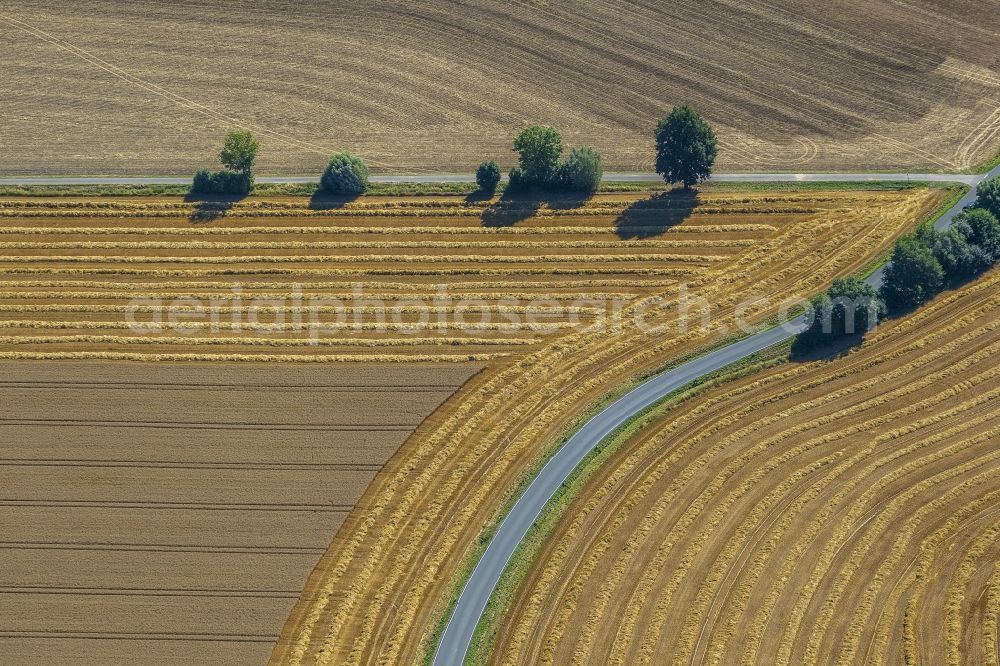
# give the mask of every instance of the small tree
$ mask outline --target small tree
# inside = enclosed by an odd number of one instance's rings
[[[602,158],[596,151],[588,147],[579,147],[573,149],[565,162],[558,167],[557,185],[559,189],[568,191],[592,193],[598,190],[603,174]]]
[[[686,105],[673,108],[670,114],[659,123],[656,132],[656,172],[662,176],[667,183],[681,182],[687,190],[700,182],[709,178],[717,153],[717,141],[712,129],[699,114]]]
[[[556,174],[559,158],[563,150],[561,135],[552,127],[536,125],[525,129],[513,142],[513,150],[519,154],[520,174],[518,182],[526,186],[544,187],[550,184]]]
[[[476,172],[476,181],[479,188],[482,192],[489,194],[493,194],[496,190],[501,180],[501,171],[497,162],[491,160],[480,164]]]
[[[904,310],[918,306],[933,297],[943,288],[945,273],[940,263],[935,257],[929,246],[914,234],[902,238],[897,242],[890,263],[885,270],[881,294],[889,310],[893,312]]]
[[[364,194],[370,187],[369,179],[370,171],[362,159],[347,152],[333,154],[320,179],[320,191],[326,194],[335,195],[346,195],[350,196]]]
[[[251,186],[254,180],[253,168],[259,148],[259,144],[250,131],[237,132],[229,131],[219,155],[221,163],[228,169],[244,176]]]
[[[977,188],[977,199],[974,206],[978,208],[983,208],[989,211],[995,216],[1000,218],[1000,176],[981,182]]]

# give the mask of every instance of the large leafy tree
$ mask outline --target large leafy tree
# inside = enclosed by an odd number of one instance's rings
[[[229,131],[219,156],[221,163],[228,169],[244,176],[248,182],[253,183],[253,168],[259,148],[259,144],[250,131]]]
[[[546,126],[536,125],[527,128],[513,141],[513,149],[519,154],[520,172],[520,181],[529,186],[545,186],[550,184],[555,177],[563,147],[561,136],[554,128]]]
[[[1000,176],[981,182],[977,189],[977,199],[975,206],[979,208],[984,208],[989,211],[995,216],[1000,218]]]
[[[717,153],[717,141],[713,130],[701,116],[688,106],[677,106],[659,124],[656,131],[656,170],[667,183],[681,182],[685,188],[690,188],[710,176]]]
[[[368,190],[370,186],[369,179],[370,173],[368,168],[362,159],[348,152],[342,152],[332,155],[320,179],[320,191],[325,194],[354,196],[362,194]]]
[[[944,269],[946,277],[952,279],[966,279],[974,276],[986,268],[988,263],[977,248],[969,243],[965,235],[957,225],[941,232],[933,232],[927,235],[926,240],[934,255]]]
[[[955,217],[954,226],[964,237],[969,244],[980,247],[992,264],[1000,258],[1000,222],[994,214],[987,209],[977,208],[965,212]]]
[[[881,294],[890,311],[901,311],[918,306],[930,299],[943,288],[945,275],[944,269],[926,242],[917,235],[911,235],[900,239],[897,243],[890,262],[885,271]]]

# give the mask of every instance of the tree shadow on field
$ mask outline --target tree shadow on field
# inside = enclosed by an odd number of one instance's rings
[[[798,337],[792,342],[789,359],[793,362],[800,363],[806,363],[821,360],[834,360],[847,356],[854,349],[862,345],[864,338],[863,332],[853,335],[841,337],[821,347],[806,348],[798,342],[803,338]]]
[[[483,203],[492,200],[494,196],[494,193],[490,193],[479,190],[469,193],[464,199],[464,204],[472,204]]]
[[[225,217],[228,212],[238,203],[246,198],[246,195],[223,196],[219,195],[201,195],[188,193],[184,198],[185,202],[194,204],[193,210],[189,216],[189,221],[194,224],[209,223]]]
[[[637,201],[626,208],[624,212],[615,220],[616,233],[623,240],[647,238],[661,234],[667,230],[684,222],[700,203],[697,190],[674,189],[654,195],[647,199]]]
[[[309,209],[318,211],[339,209],[360,198],[360,195],[337,195],[323,194],[317,189],[311,196],[308,205]]]
[[[553,209],[569,210],[580,207],[592,197],[592,193],[558,193],[530,190],[512,193],[505,191],[497,202],[487,207],[483,214],[482,219],[483,226],[490,227],[508,227],[535,216],[544,204]]]

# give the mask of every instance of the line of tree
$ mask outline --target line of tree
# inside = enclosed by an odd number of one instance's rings
[[[603,165],[601,155],[591,147],[574,147],[564,161],[560,159],[564,149],[562,137],[555,128],[536,124],[523,130],[514,140],[513,149],[518,155],[519,166],[509,171],[507,188],[511,191],[538,189],[559,192],[574,192],[591,193],[598,190],[603,175]],[[706,121],[689,106],[676,106],[657,126],[655,134],[656,155],[655,168],[667,184],[681,183],[687,189],[710,178],[718,150],[715,133]],[[486,161],[479,165],[476,174],[476,182],[481,192],[492,195],[501,182],[500,166],[494,161]]]
[[[513,149],[518,155],[519,166],[508,173],[508,191],[522,191],[535,189],[559,192],[571,192],[592,193],[598,189],[603,175],[603,164],[601,156],[593,149],[585,146],[573,148],[565,160],[561,160],[564,147],[561,135],[552,127],[537,125],[524,129],[514,140]],[[477,171],[477,182],[483,192],[492,193],[499,183],[499,166],[494,162],[483,162]]]
[[[598,190],[603,176],[602,156],[590,146],[573,147],[565,161],[561,159],[565,147],[560,133],[550,126],[534,125],[523,130],[514,140],[513,149],[518,155],[519,166],[509,171],[507,187],[512,191],[537,189],[560,192],[592,193]],[[709,178],[717,153],[715,133],[699,114],[687,106],[677,106],[658,124],[655,132],[656,154],[655,169],[668,184],[680,183],[689,188]],[[229,131],[219,155],[224,171],[199,170],[195,175],[191,190],[192,194],[245,196],[253,190],[255,162],[260,145],[250,131]],[[322,174],[318,191],[324,195],[355,196],[370,190],[370,172],[364,161],[347,151],[332,155]],[[493,195],[501,181],[501,168],[494,160],[481,163],[476,172],[476,181],[480,191]]]
[[[947,287],[962,283],[979,275],[994,266],[1000,259],[1000,222],[996,214],[1000,179],[995,178],[980,185],[975,206],[957,215],[948,229],[941,231],[934,229],[932,225],[925,225],[915,233],[900,239],[894,249],[891,261],[886,269],[881,292],[890,312],[903,312],[919,306]]]
[[[885,315],[906,312],[921,305],[945,289],[976,277],[1000,262],[1000,177],[979,184],[975,205],[955,217],[950,228],[937,231],[931,223],[921,226],[917,231],[898,240],[884,272],[882,286],[878,291],[857,277],[839,280],[824,294],[813,299],[810,304],[811,324],[793,343],[793,352],[807,352],[830,344],[841,338],[864,333],[873,328]]]

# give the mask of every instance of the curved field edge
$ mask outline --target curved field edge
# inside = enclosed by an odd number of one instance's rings
[[[839,233],[837,218],[849,229],[899,224],[894,200],[914,201],[930,195],[913,187],[887,192],[869,186],[855,191],[835,190],[749,195],[711,192],[648,198],[636,194],[598,195],[585,201],[471,200],[458,197],[361,198],[325,206],[300,198],[261,198],[219,203],[221,220],[202,221],[203,204],[164,198],[136,199],[11,198],[0,201],[0,264],[8,275],[0,295],[0,351],[20,359],[227,360],[344,361],[380,356],[382,361],[491,360],[498,353],[527,353],[568,332],[576,321],[596,321],[610,308],[639,296],[659,296],[674,283],[696,281],[723,262],[733,261],[791,227],[815,218],[819,234]],[[493,225],[493,209],[516,210],[525,224]],[[540,302],[550,296],[520,289],[553,288],[558,299],[597,299],[580,304]],[[578,291],[600,284],[614,290],[591,296]],[[870,207],[874,219],[861,221],[852,209]],[[438,305],[431,280],[450,297]],[[476,282],[485,296],[471,296],[463,290]],[[807,240],[800,236],[787,241],[801,249]],[[351,285],[356,296],[341,295]],[[377,275],[397,282],[372,281]]]
[[[446,612],[442,613],[432,633],[431,644],[419,663],[426,665],[431,663],[440,637],[465,584],[503,519],[510,511],[541,469],[555,453],[581,426],[607,406],[654,375],[662,373],[738,341],[747,336],[739,336],[723,340],[696,352],[682,356],[655,371],[644,373],[618,388],[587,408],[543,455],[538,458],[517,482],[515,490],[507,496],[493,518],[485,526],[478,538],[473,552],[462,565],[448,596],[450,601]],[[745,366],[759,362],[770,363],[770,349],[760,353],[679,389],[641,412],[607,438],[617,446],[625,441],[621,434],[625,431],[634,432],[633,422],[644,422],[670,406],[672,400],[688,399],[683,394],[695,391],[703,384],[716,381],[734,371],[745,372]],[[523,563],[528,564],[538,551],[532,544],[544,544],[545,533],[539,535],[534,526],[512,558],[497,588],[518,585],[516,581],[508,580],[508,573]],[[614,448],[603,442],[588,455],[566,483],[553,497],[549,504],[560,502],[560,508],[572,498],[566,487],[576,483],[578,472],[586,465],[588,474],[599,466],[591,461],[601,452],[609,452]],[[499,608],[492,599],[484,614],[496,614]],[[540,523],[549,519],[548,506],[535,523]],[[780,323],[777,319],[771,319],[763,326],[769,328]],[[549,522],[548,529],[552,527],[559,516],[558,511]],[[795,311],[793,317],[800,313]]]
[[[952,448],[943,448],[940,452],[930,444],[943,441],[967,427],[972,431],[994,427],[976,437],[985,445],[995,441],[1000,413],[996,411],[997,373],[994,363],[998,329],[993,314],[997,304],[996,288],[1000,275],[995,272],[967,285],[941,295],[926,307],[891,323],[860,348],[832,362],[802,363],[787,369],[776,368],[757,381],[754,377],[713,393],[714,413],[698,411],[709,408],[700,402],[689,409],[684,423],[674,428],[671,419],[662,419],[643,441],[643,453],[630,450],[617,461],[622,469],[606,470],[601,490],[607,500],[602,510],[599,499],[587,500],[588,511],[597,512],[596,521],[581,518],[571,526],[567,522],[559,527],[563,531],[563,540],[546,544],[545,573],[539,565],[532,568],[532,584],[518,591],[519,596],[507,617],[515,624],[504,627],[506,652],[492,655],[494,663],[508,663],[518,655],[537,654],[540,649],[550,658],[573,653],[581,663],[588,652],[597,664],[607,658],[607,644],[592,643],[587,648],[579,648],[581,635],[593,640],[595,635],[614,634],[614,627],[621,626],[620,646],[616,640],[614,664],[643,640],[643,656],[648,659],[652,644],[672,655],[671,648],[663,646],[670,634],[670,641],[688,640],[683,646],[688,652],[675,654],[675,661],[698,660],[699,649],[711,650],[702,657],[707,661],[723,659],[727,640],[743,650],[743,641],[734,637],[747,634],[734,632],[735,622],[756,616],[756,629],[751,633],[758,645],[761,642],[760,622],[770,622],[770,616],[750,601],[748,586],[761,579],[769,579],[755,589],[758,601],[763,590],[787,589],[804,632],[812,633],[806,658],[799,654],[806,647],[801,635],[784,633],[785,622],[776,620],[769,635],[772,644],[780,638],[783,658],[774,658],[769,647],[746,648],[765,663],[828,663],[817,656],[820,643],[831,662],[840,648],[844,630],[852,646],[845,648],[853,655],[865,654],[859,640],[867,641],[868,634],[875,632],[869,651],[875,650],[874,663],[898,663],[897,660],[884,658],[887,650],[905,650],[906,663],[925,663],[916,656],[930,650],[932,655],[943,650],[940,633],[933,626],[914,628],[917,617],[924,621],[929,618],[947,628],[947,660],[942,655],[927,660],[926,663],[980,663],[973,653],[969,661],[959,661],[957,645],[962,640],[972,651],[978,642],[976,609],[981,587],[971,597],[952,593],[969,587],[971,569],[962,563],[960,575],[949,587],[946,581],[939,582],[930,567],[936,556],[952,558],[950,540],[922,541],[919,535],[909,544],[915,559],[911,567],[898,566],[890,579],[881,558],[888,557],[886,545],[867,553],[877,569],[869,567],[859,583],[844,577],[853,575],[833,568],[823,587],[815,587],[812,594],[799,593],[801,577],[822,575],[808,565],[799,573],[799,582],[790,577],[791,568],[779,571],[765,566],[776,545],[780,551],[784,542],[781,533],[788,525],[769,510],[756,515],[757,529],[744,533],[739,517],[729,522],[727,532],[715,521],[731,504],[716,501],[723,495],[728,499],[750,495],[746,485],[761,480],[756,474],[743,477],[741,465],[749,466],[753,459],[772,471],[773,484],[781,483],[767,496],[775,511],[787,509],[789,500],[776,492],[785,487],[786,467],[768,467],[772,460],[787,460],[779,444],[790,435],[789,455],[800,450],[799,444],[830,442],[831,447],[816,454],[826,456],[817,461],[812,456],[796,464],[809,470],[842,451],[845,458],[830,465],[831,470],[856,459],[865,472],[848,478],[859,486],[863,498],[871,494],[869,503],[846,500],[841,505],[838,522],[854,515],[854,523],[831,528],[826,540],[814,545],[815,532],[796,538],[815,549],[822,547],[824,553],[839,553],[845,542],[857,538],[863,546],[882,533],[884,503],[895,504],[902,492],[925,486],[925,477],[915,474],[913,479],[891,468],[883,476],[884,482],[899,482],[880,496],[877,489],[882,483],[872,483],[868,473],[898,456],[911,464],[912,447],[930,447],[925,454],[940,461],[940,467],[950,474],[957,463],[935,457]],[[707,553],[708,560],[686,560],[670,580],[669,593],[651,584],[667,559],[655,549],[695,548],[674,530],[683,534],[698,532],[718,545],[714,549],[699,541],[694,551]],[[639,608],[626,625],[617,625],[622,607],[632,608],[638,603],[629,591],[641,573],[643,577],[643,616],[647,616],[655,604],[660,633],[654,630],[644,638]],[[669,484],[671,488],[688,481],[693,458],[706,471],[704,478],[682,497],[699,496],[698,520],[688,515],[689,504],[673,491],[665,493],[662,488]],[[865,594],[864,607],[855,616],[855,601],[842,601],[841,607],[849,616],[835,614],[829,594],[846,595],[845,586],[857,595]],[[641,529],[643,540],[623,556],[614,545],[631,544],[632,508],[644,516]],[[883,583],[898,614],[873,608],[872,590]],[[766,438],[752,438],[754,418],[747,418],[754,407],[766,409],[770,426],[763,427]],[[987,616],[983,622],[983,655],[995,649],[996,621]],[[992,472],[982,472],[978,459],[956,458],[967,474],[993,474],[991,483],[995,485],[998,478],[994,464]],[[877,451],[881,462],[866,460],[867,437],[883,443]],[[657,509],[651,508],[676,504],[672,517],[660,525]],[[837,417],[846,429],[838,432],[839,436],[826,432],[822,425]],[[728,558],[738,551],[740,559],[717,564],[715,550],[723,544]],[[824,617],[817,626],[800,617],[806,607]],[[796,413],[812,415],[812,422],[790,425],[783,423]],[[840,562],[857,570],[857,555],[848,547]],[[865,394],[855,399],[855,385],[846,381],[861,373]],[[950,521],[958,518],[938,504],[937,492],[926,497]],[[649,482],[662,489],[650,491],[645,483],[669,468],[662,484]],[[728,586],[716,594],[729,596],[707,596],[700,592],[718,586],[725,577]],[[712,455],[725,451],[725,471],[712,465]],[[825,523],[820,513],[797,508],[811,522]],[[695,603],[708,625],[709,642],[703,641],[705,627],[691,609]],[[596,610],[589,603],[595,588],[601,586],[601,606]],[[835,403],[834,411],[812,411],[811,408],[829,401]],[[825,505],[831,499],[818,499],[800,487],[800,496]],[[665,617],[684,617],[683,635],[677,623],[665,623]],[[887,416],[894,409],[907,416],[901,424]],[[909,603],[899,586],[916,586]],[[797,556],[774,554],[792,568]],[[995,554],[998,543],[994,535],[983,537]],[[747,510],[764,500],[749,496],[744,502]],[[603,583],[610,566],[616,574],[615,583]],[[730,621],[733,596],[742,604]],[[894,405],[888,413],[876,407],[892,399]],[[685,593],[678,591],[677,581],[688,576]],[[612,588],[624,593],[615,597],[615,606],[608,604]],[[899,559],[895,546],[889,552],[901,566],[908,558]],[[926,598],[947,599],[947,604],[928,604]],[[925,535],[938,525],[920,526],[919,534]],[[716,486],[716,479],[732,479],[732,485]],[[745,396],[749,388],[759,387],[752,400]],[[819,625],[837,627],[831,637]],[[644,560],[632,559],[641,547],[645,553]],[[697,563],[703,561],[713,566],[711,574]],[[997,452],[984,449],[990,460],[997,460]],[[752,561],[754,569],[747,575],[742,568]],[[870,419],[861,423],[856,416],[866,412]],[[701,501],[706,495],[712,499],[707,509]],[[862,539],[856,535],[863,527],[869,534]],[[976,418],[964,411],[977,406]],[[671,594],[668,614],[663,598]],[[781,607],[784,613],[790,609],[789,599]],[[711,535],[717,527],[722,532],[718,539]],[[763,556],[750,548],[768,549]],[[996,504],[989,510],[996,522]],[[583,553],[580,544],[597,554]],[[810,433],[797,441],[795,433]],[[648,502],[633,498],[647,494]],[[771,596],[767,604],[779,609]],[[710,480],[713,494],[705,495]],[[635,573],[640,560],[646,567]],[[681,445],[693,441],[709,445]],[[841,498],[839,486],[830,487]],[[651,563],[652,552],[657,552],[656,563]],[[842,655],[837,663],[852,661]],[[704,420],[707,413],[714,414],[716,418]],[[927,589],[937,587],[937,597]],[[941,344],[930,344],[925,335]],[[893,648],[886,647],[889,640],[895,641]],[[750,440],[744,447],[735,442]],[[831,560],[824,560],[824,567],[829,567]],[[865,630],[865,638],[859,638],[859,632]],[[562,609],[578,602],[576,608]],[[567,619],[573,610],[573,621]],[[600,559],[603,566],[594,565]]]
[[[488,664],[502,622],[518,591],[551,535],[569,507],[586,487],[593,474],[649,425],[683,404],[725,384],[787,362],[791,343],[782,343],[693,382],[669,394],[628,421],[605,439],[584,458],[553,496],[513,555],[489,601],[474,635],[465,663],[471,665]],[[433,654],[429,654],[421,663],[431,664]]]
[[[489,660],[492,643],[498,632],[498,626],[530,567],[565,510],[584,486],[594,471],[648,422],[706,390],[788,360],[789,342],[761,352],[677,390],[631,419],[588,455],[552,498],[510,560],[488,604],[471,643],[466,662],[472,664],[485,664]],[[734,336],[698,350],[623,384],[589,407],[557,441],[545,448],[545,452],[520,479],[515,491],[511,493],[477,539],[475,552],[464,561],[448,599],[447,608],[436,623],[428,648],[423,655],[420,663],[426,666],[432,663],[439,639],[465,584],[503,519],[550,457],[593,415],[647,379],[735,342],[747,336]],[[943,185],[951,193],[933,212],[915,222],[914,227],[934,222],[955,205],[971,188],[963,185]],[[867,277],[887,262],[892,250],[889,246],[856,272],[860,277]],[[762,329],[780,325],[782,321],[772,318],[762,325]],[[801,309],[789,311],[789,320],[801,313]]]
[[[555,344],[542,359],[537,356],[501,366],[467,392],[456,414],[436,413],[434,422],[405,444],[412,456],[395,484],[383,477],[369,490],[374,503],[380,487],[386,494],[352,522],[352,531],[342,530],[331,545],[331,554],[311,578],[273,656],[272,663],[362,663],[378,659],[396,663],[418,661],[428,645],[429,634],[443,613],[453,574],[475,547],[475,539],[541,454],[540,442],[556,442],[577,414],[607,395],[607,389],[725,338],[715,328],[659,338],[639,350],[620,336],[593,335]],[[888,245],[915,221],[929,216],[946,196],[943,192],[904,199],[910,204],[864,212],[843,213],[818,224],[795,227],[759,250],[741,258],[737,273],[704,280],[707,297],[715,297],[727,322],[742,288],[751,283],[773,298],[792,291],[812,294],[836,276],[858,271],[873,253]],[[755,322],[766,320],[773,308],[762,308],[751,316]],[[580,343],[589,344],[582,365]],[[818,248],[826,248],[830,256],[816,254]]]

